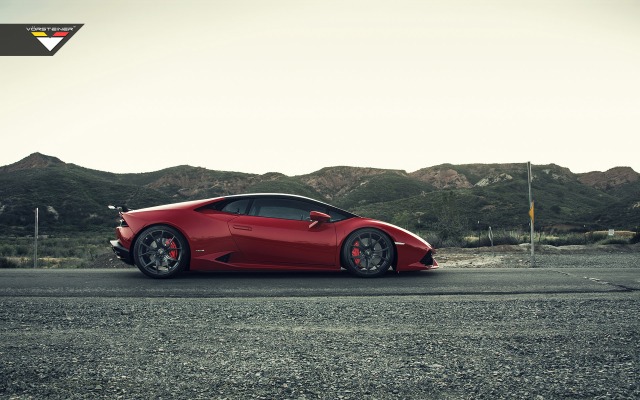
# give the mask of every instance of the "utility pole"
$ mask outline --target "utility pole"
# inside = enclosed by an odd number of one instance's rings
[[[37,268],[37,256],[38,236],[38,222],[39,224],[38,217],[38,208],[36,208],[35,211],[35,224],[34,245],[34,268]]]
[[[534,203],[532,195],[532,190],[531,185],[533,177],[532,172],[531,162],[527,162],[528,180],[529,205],[530,227],[531,252],[531,267],[535,267],[534,239]]]
[[[488,231],[488,236],[491,243],[492,255],[493,256],[495,256],[494,248],[493,239],[492,229],[490,225]]]

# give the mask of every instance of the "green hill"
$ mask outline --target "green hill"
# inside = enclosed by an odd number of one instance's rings
[[[310,174],[289,177],[279,173],[255,174],[211,170],[183,165],[148,173],[120,174],[93,170],[66,163],[54,157],[35,153],[20,161],[0,168],[0,227],[7,235],[23,235],[32,233],[34,209],[39,208],[41,233],[101,231],[114,227],[116,215],[105,206],[116,203],[138,208],[187,200],[251,192],[279,192],[303,195],[325,201],[363,216],[371,217],[398,224],[411,230],[469,231],[489,226],[507,229],[528,229],[528,198],[526,164],[477,164],[457,165],[445,164],[426,168],[410,173],[404,171],[349,167],[328,167]],[[546,231],[557,229],[591,230],[612,228],[632,231],[640,224],[640,175],[629,168],[616,168],[609,171],[575,175],[566,168],[551,164],[533,166],[533,191],[536,207],[536,227]]]

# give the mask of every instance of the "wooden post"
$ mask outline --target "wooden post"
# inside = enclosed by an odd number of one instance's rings
[[[531,185],[533,177],[532,174],[532,170],[531,163],[527,161],[528,177],[528,182],[529,204],[530,228],[531,253],[531,267],[535,267],[535,262],[534,241],[534,203],[532,195],[532,190]]]
[[[38,208],[36,208],[35,211],[35,223],[34,244],[34,268],[37,268],[37,262],[38,258],[37,254],[38,240],[38,226],[39,222],[38,219],[39,217],[38,212]]]

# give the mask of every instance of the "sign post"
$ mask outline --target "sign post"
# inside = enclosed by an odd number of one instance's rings
[[[493,245],[494,247],[493,241],[493,237],[491,225],[490,227],[489,225],[488,234],[491,243],[492,255],[493,256],[495,256],[494,250]]]
[[[532,173],[531,163],[527,161],[528,179],[529,206],[530,228],[531,254],[531,267],[535,267],[534,239],[534,203],[532,195],[531,183],[533,178]]]
[[[38,237],[38,222],[39,224],[38,217],[38,208],[36,208],[35,211],[35,223],[34,244],[34,268],[37,268],[37,257]]]

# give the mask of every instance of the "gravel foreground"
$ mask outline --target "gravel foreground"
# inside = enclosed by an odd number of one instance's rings
[[[11,399],[487,399],[506,398],[541,399],[573,398],[592,399],[639,399],[640,304],[637,292],[573,295],[365,297],[171,299],[131,298],[0,298],[0,398]]]
[[[441,399],[640,399],[640,293],[636,291],[606,293],[434,296],[192,298],[0,297],[0,399]],[[640,246],[609,247],[603,248],[541,248],[535,266],[546,268],[609,267],[640,269]],[[449,268],[530,268],[527,248],[514,246],[492,249],[443,249],[437,254],[444,271]]]

